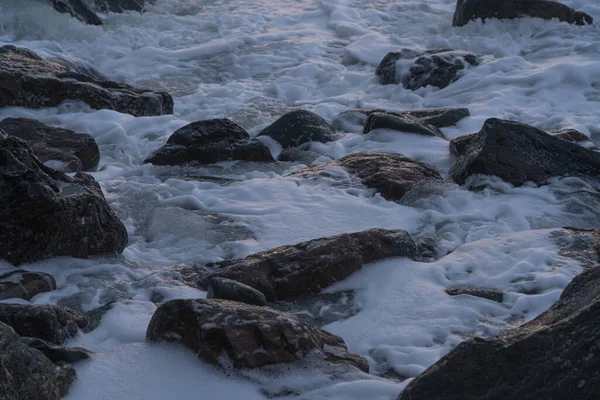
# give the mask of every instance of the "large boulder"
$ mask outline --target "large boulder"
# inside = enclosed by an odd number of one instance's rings
[[[121,253],[127,242],[127,234],[126,229],[107,203],[98,184],[89,174],[77,173],[73,178],[47,167],[38,160],[25,142],[17,138],[6,135],[0,131],[0,257],[16,265],[58,256],[70,256],[82,258],[101,253]]]
[[[0,121],[0,130],[11,136],[15,136],[25,141],[30,146],[37,158],[44,163],[50,163],[55,164],[54,168],[66,172],[73,172],[93,170],[97,167],[100,157],[99,149],[94,139],[91,135],[48,126],[34,119],[24,118],[8,118]]]
[[[512,19],[522,17],[531,17],[547,19],[558,19],[561,21],[579,25],[592,24],[594,19],[589,15],[583,12],[579,12],[565,5],[555,1],[545,0],[458,0],[453,19],[453,26],[461,26],[465,25],[472,20],[479,19],[485,20],[490,18],[505,19]]]
[[[20,270],[15,270],[0,276],[0,300],[15,298],[30,300],[38,294],[51,291],[56,289],[56,281],[51,275],[39,272],[31,272]]]
[[[30,347],[7,325],[0,323],[0,398],[4,400],[21,400],[25,399],[46,400],[57,400],[66,395],[72,382],[74,381],[76,374],[75,370],[70,366],[61,366],[53,364],[42,352]]]
[[[152,318],[147,330],[146,339],[153,342],[173,342],[189,348],[203,360],[218,365],[222,355],[226,354],[236,368],[255,368],[273,364],[292,363],[310,354],[313,358],[318,354],[322,359],[333,362],[341,362],[353,365],[368,373],[368,363],[362,357],[349,353],[343,339],[302,321],[295,315],[273,309],[224,300],[204,299],[171,300],[158,308]]]
[[[186,280],[189,284],[203,288],[207,287],[211,280],[217,278],[226,278],[241,282],[260,291],[270,300],[281,300],[319,292],[328,286],[347,277],[361,269],[363,265],[380,259],[392,257],[403,257],[418,258],[417,246],[406,231],[399,230],[371,229],[365,231],[338,235],[311,240],[294,245],[283,246],[239,260],[220,262],[216,271],[198,276],[190,275]]]
[[[157,165],[176,165],[190,163],[213,163],[221,161],[235,160],[265,162],[274,161],[269,149],[259,140],[251,139],[247,132],[238,125],[228,119],[210,119],[191,123],[179,129],[170,136],[166,144],[145,161]]]
[[[517,187],[529,181],[544,185],[551,176],[597,176],[600,172],[600,154],[554,136],[533,127],[521,123],[497,119],[488,119],[484,124],[480,132],[465,139],[458,150],[455,142],[455,152],[460,155],[451,170],[452,177],[458,184],[463,184],[469,176],[476,174],[495,175]]]
[[[285,114],[269,126],[259,133],[259,136],[265,135],[272,138],[281,144],[283,148],[297,147],[304,143],[313,141],[318,142],[328,142],[334,140],[335,131],[323,118],[314,113],[304,110],[295,110]]]
[[[401,395],[398,400],[422,400],[431,399],[448,400],[479,399],[483,400],[506,399],[596,399],[600,385],[600,349],[598,342],[600,335],[600,268],[594,268],[578,276],[569,284],[556,304],[535,319],[513,330],[492,339],[474,339],[460,344],[451,352],[412,381]]]
[[[0,107],[11,106],[18,106],[32,108],[55,107],[67,100],[82,101],[94,109],[108,109],[137,116],[153,116],[173,113],[173,99],[169,94],[162,92],[154,92],[135,88],[126,84],[111,81],[97,74],[85,74],[79,69],[70,68],[67,63],[59,63],[43,59],[30,50],[9,45],[0,48]]]
[[[69,14],[84,23],[91,25],[102,25],[102,21],[90,7],[85,0],[48,0],[53,7],[59,12]]]

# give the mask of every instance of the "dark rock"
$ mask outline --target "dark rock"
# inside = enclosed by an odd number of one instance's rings
[[[207,298],[221,299],[235,301],[258,306],[264,306],[268,303],[263,293],[247,285],[230,279],[220,278],[216,277],[211,279],[208,286]]]
[[[453,26],[461,26],[465,25],[472,20],[479,19],[485,20],[489,18],[502,19],[512,19],[522,17],[531,17],[547,19],[552,19],[556,18],[561,21],[579,25],[592,24],[594,19],[589,15],[582,12],[578,12],[563,4],[554,1],[544,0],[458,0],[453,19]]]
[[[517,187],[530,180],[538,184],[546,184],[549,177],[558,176],[597,176],[600,172],[600,154],[582,147],[574,143],[570,143],[527,125],[515,122],[496,119],[488,119],[484,124],[480,132],[471,138],[462,155],[458,157],[456,164],[452,167],[451,172],[454,180],[462,185],[470,175],[476,174],[495,175]]]
[[[193,274],[184,279],[205,288],[211,280],[217,277],[231,279],[248,285],[260,291],[270,300],[281,300],[319,292],[324,288],[351,275],[362,268],[363,264],[390,257],[409,257],[414,259],[418,257],[416,246],[409,234],[402,230],[369,229],[371,230],[316,239],[291,246],[284,246],[250,256],[244,259],[219,263],[217,271],[207,276]],[[195,279],[199,275],[200,280]]]
[[[141,12],[144,10],[146,2],[145,0],[91,0],[93,5],[98,11],[105,12],[111,12],[120,13],[126,11],[136,11]]]
[[[87,3],[83,0],[48,0],[53,7],[59,12],[69,14],[84,23],[91,25],[102,25],[102,21],[89,7]]]
[[[43,124],[35,119],[21,118],[8,118],[0,121],[0,130],[11,136],[15,136],[27,142],[37,157],[44,163],[54,160],[61,162],[63,166],[58,169],[64,172],[74,172],[92,170],[97,167],[100,157],[99,149],[94,139],[91,135],[76,132],[69,130],[51,127]]]
[[[173,99],[169,94],[162,92],[155,92],[138,89],[128,85],[111,81],[105,78],[100,79],[96,74],[85,74],[79,69],[71,69],[67,63],[58,63],[43,59],[30,50],[9,45],[0,47],[0,107],[17,106],[32,108],[55,107],[67,100],[82,101],[94,109],[108,109],[137,116],[152,116],[173,113]]]
[[[501,303],[503,302],[504,292],[498,289],[481,287],[463,286],[457,286],[455,287],[448,288],[444,291],[448,294],[452,296],[461,295],[467,295],[471,296],[478,297]]]
[[[56,366],[39,351],[32,348],[22,342],[20,337],[7,325],[0,323],[0,399],[5,400],[22,400],[26,399],[45,400],[57,400],[66,395],[72,382],[74,381],[76,374],[75,370],[69,366]]]
[[[63,173],[47,167],[37,159],[30,148],[20,139],[5,135],[0,130],[0,257],[16,265],[21,263],[35,261],[58,256],[70,256],[82,258],[101,253],[121,253],[127,242],[127,233],[124,226],[108,205],[97,182],[89,175],[79,172],[72,178]]]
[[[274,161],[269,149],[259,140],[251,139],[247,132],[242,128],[228,119],[213,119],[194,122],[183,127],[171,135],[166,144],[145,161],[157,165],[176,165],[194,162],[201,163],[215,163],[221,161],[236,160],[265,162]]]
[[[272,364],[290,363],[301,359],[310,353],[318,353],[326,360],[351,364],[368,373],[368,362],[360,356],[349,354],[343,339],[299,320],[295,315],[264,307],[253,306],[242,303],[223,300],[189,299],[169,301],[158,308],[149,325],[146,336],[148,341],[171,342],[183,345],[195,352],[203,360],[217,365],[223,353],[227,354],[236,368],[254,368]]]
[[[550,134],[561,139],[572,142],[577,143],[590,141],[589,137],[583,133],[574,129],[567,128],[565,129],[557,130],[547,132]]]
[[[429,125],[423,124],[417,119],[408,115],[403,116],[395,115],[388,113],[372,113],[369,116],[365,124],[363,133],[367,133],[376,129],[387,129],[429,136],[437,136],[443,138],[445,138],[439,129]]]
[[[88,350],[79,347],[69,348],[53,344],[40,339],[28,337],[22,337],[21,341],[31,348],[42,352],[49,360],[58,365],[70,364],[88,359],[93,353]]]
[[[309,165],[322,155],[318,153],[313,151],[308,150],[304,150],[297,148],[289,148],[283,150],[278,157],[278,161],[285,162],[298,162],[307,165]]]
[[[450,140],[449,146],[450,153],[458,157],[464,154],[468,148],[468,147],[471,142],[475,137],[477,133],[463,135]]]
[[[2,304],[0,304],[0,322],[4,323],[10,326],[21,336],[36,338],[56,344],[61,344],[68,339],[75,337],[78,333],[80,329],[87,329],[88,321],[84,315],[65,307],[45,305]]]
[[[24,270],[16,270],[0,276],[0,300],[15,298],[30,300],[38,294],[51,291],[56,289],[56,280],[50,275],[45,273],[22,271]]]
[[[405,48],[395,52],[390,52],[385,55],[376,70],[375,74],[380,77],[379,82],[384,85],[389,84],[398,84],[402,81],[397,77],[397,65],[398,61],[416,59],[425,53],[406,48]],[[449,49],[439,49],[438,52],[449,51]]]
[[[334,140],[335,131],[323,118],[309,111],[301,110],[295,110],[285,114],[272,124],[260,132],[259,136],[267,135],[281,144],[283,148],[297,147],[304,143],[312,141],[325,143]]]
[[[537,318],[494,339],[474,339],[461,344],[411,382],[399,398],[403,400],[437,399],[442,400],[485,399],[591,399],[596,397],[600,386],[600,348],[597,341],[600,336],[600,268],[593,268],[576,277],[568,286],[557,303]]]

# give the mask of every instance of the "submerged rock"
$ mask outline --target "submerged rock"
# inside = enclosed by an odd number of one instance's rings
[[[285,162],[299,162],[306,165],[309,165],[322,155],[313,151],[307,150],[303,150],[299,148],[289,148],[283,150],[278,157],[278,161]]]
[[[535,319],[494,339],[474,339],[460,344],[446,356],[409,383],[399,400],[416,400],[437,399],[441,400],[484,399],[576,399],[596,398],[600,384],[600,349],[597,342],[600,335],[600,268],[594,268],[581,274],[569,284],[556,304]]]
[[[72,364],[73,363],[89,359],[93,353],[88,350],[78,347],[71,348],[57,345],[40,339],[28,337],[22,337],[21,341],[33,349],[35,349],[43,353],[49,360],[58,365]]]
[[[157,165],[176,165],[190,163],[215,163],[221,161],[236,160],[265,162],[274,161],[269,149],[259,140],[251,139],[247,132],[238,125],[227,119],[213,119],[194,122],[183,127],[171,135],[166,144],[145,161]]]
[[[577,11],[565,5],[555,1],[545,0],[458,0],[453,19],[453,26],[464,26],[472,20],[479,19],[485,20],[490,18],[503,19],[512,19],[522,17],[531,17],[547,19],[552,19],[556,18],[561,21],[579,25],[592,24],[594,19],[586,13]]]
[[[467,295],[482,298],[500,303],[503,303],[504,293],[502,290],[491,288],[478,287],[470,286],[455,286],[455,287],[446,288],[445,292],[452,296],[463,295]]]
[[[11,136],[17,137],[25,141],[30,146],[37,158],[44,163],[57,162],[62,165],[56,169],[66,172],[73,172],[93,170],[97,167],[100,157],[99,149],[94,139],[91,135],[48,126],[34,119],[24,118],[8,118],[0,121],[0,130]]]
[[[0,275],[0,300],[15,298],[30,300],[38,294],[51,291],[56,289],[56,280],[50,275],[45,273],[22,271],[24,270],[19,270]]]
[[[98,184],[90,175],[78,173],[72,178],[41,163],[23,140],[3,134],[0,130],[0,257],[16,265],[21,263],[41,260],[57,256],[70,256],[84,258],[97,254],[122,252],[127,242],[127,231],[107,203]]]
[[[316,114],[305,110],[295,110],[285,114],[272,124],[259,133],[259,137],[265,135],[272,138],[281,144],[283,148],[298,147],[304,143],[313,141],[325,143],[334,140],[335,130],[325,120]]]
[[[221,299],[235,301],[258,306],[264,306],[268,303],[263,293],[247,285],[230,279],[220,278],[212,278],[209,283],[208,287],[207,298]]]
[[[494,175],[516,186],[521,185],[529,181],[539,184],[546,184],[549,177],[558,176],[597,176],[600,172],[600,154],[577,145],[558,138],[540,130],[521,123],[497,119],[488,119],[484,124],[480,132],[464,139],[458,146],[455,138],[453,151],[460,155],[451,170],[452,177],[458,184],[463,184],[469,176],[476,174]]]
[[[82,101],[94,109],[108,109],[137,116],[153,116],[173,113],[173,99],[169,94],[162,92],[154,92],[136,88],[122,83],[111,81],[97,74],[87,74],[78,69],[69,68],[68,63],[59,63],[43,59],[30,50],[9,45],[0,48],[0,107],[17,106],[32,108],[55,107],[67,100]]]
[[[219,364],[221,355],[226,354],[237,368],[255,368],[273,364],[289,363],[301,360],[304,356],[317,354],[326,361],[348,363],[368,373],[368,364],[365,359],[357,355],[349,353],[343,339],[299,320],[297,316],[266,307],[253,306],[242,303],[224,300],[206,299],[171,300],[160,306],[155,313],[148,327],[146,336],[148,341],[157,342],[174,342],[185,346],[197,354],[199,358],[210,363]]]

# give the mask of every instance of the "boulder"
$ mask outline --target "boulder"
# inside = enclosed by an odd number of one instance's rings
[[[481,298],[501,303],[503,302],[504,292],[501,290],[493,288],[478,287],[470,286],[455,286],[455,287],[446,288],[445,292],[452,296],[463,295],[467,295]]]
[[[485,20],[490,18],[503,19],[513,19],[521,17],[531,17],[547,19],[558,19],[561,21],[579,25],[592,24],[594,19],[589,15],[583,12],[579,12],[565,5],[555,1],[545,0],[458,0],[453,19],[453,26],[464,26],[472,20],[479,19]]]
[[[514,185],[519,186],[529,181],[539,184],[546,184],[549,177],[557,176],[597,176],[600,172],[600,154],[554,136],[533,127],[516,122],[497,119],[488,119],[484,124],[480,132],[472,136],[450,171],[454,180],[459,184],[463,184],[469,176],[476,174],[494,175]]]
[[[0,322],[1,322],[11,327],[21,336],[37,338],[48,342],[60,345],[65,341],[76,336],[80,329],[86,329],[88,325],[88,320],[84,315],[68,308],[59,306],[43,305],[5,304],[0,303]]]
[[[342,338],[303,322],[295,315],[265,307],[260,307],[225,300],[205,299],[183,299],[169,301],[158,308],[152,318],[147,330],[146,339],[153,342],[173,342],[191,349],[201,360],[218,365],[223,354],[227,355],[236,368],[255,368],[273,364],[290,363],[300,360],[306,355],[319,356],[325,360],[350,364],[368,373],[368,362],[358,355],[348,353],[347,348]]]
[[[97,182],[89,175],[79,172],[73,178],[47,167],[39,161],[24,141],[4,134],[0,131],[0,257],[16,265],[58,256],[70,256],[82,258],[97,254],[122,252],[127,242],[127,230],[108,205]]]
[[[326,143],[334,140],[335,130],[325,120],[316,114],[305,110],[295,110],[285,114],[272,124],[259,133],[259,136],[268,136],[280,143],[283,148],[297,147],[304,143],[313,141]]]
[[[53,7],[55,9],[59,12],[69,14],[86,24],[93,25],[103,25],[102,21],[90,7],[85,0],[48,0]]]
[[[23,299],[28,301],[38,294],[51,291],[56,289],[56,280],[50,275],[45,273],[18,270],[0,275],[0,300],[15,298]]]
[[[20,337],[7,325],[0,323],[0,396],[3,400],[21,400],[25,399],[46,400],[57,400],[66,395],[72,382],[74,381],[76,374],[75,370],[70,366],[58,366],[54,364],[39,351],[22,342]]]
[[[230,279],[220,278],[217,277],[210,280],[208,288],[207,298],[221,299],[235,301],[258,306],[264,306],[268,303],[263,293],[247,285]]]
[[[145,161],[157,165],[176,165],[190,163],[214,163],[222,161],[236,160],[264,162],[274,161],[269,149],[259,140],[251,139],[247,132],[242,128],[228,119],[212,119],[194,122],[183,127],[172,134],[165,145]]]
[[[67,63],[59,63],[43,59],[30,50],[9,45],[0,48],[0,107],[17,106],[32,108],[55,107],[67,100],[76,101],[82,101],[94,109],[108,109],[137,116],[153,116],[173,113],[173,99],[169,94],[162,92],[156,92],[135,88],[129,85],[112,81],[94,74],[85,74],[79,69],[71,69]]]
[[[469,134],[460,136],[453,139],[449,141],[449,147],[450,153],[458,157],[464,154],[468,148],[468,147],[471,142],[475,137],[478,133]]]
[[[316,152],[308,150],[303,150],[299,148],[290,148],[282,150],[278,157],[278,161],[285,162],[298,162],[307,165],[309,165],[322,155]]]
[[[260,291],[270,300],[280,300],[302,296],[311,293],[318,293],[329,285],[346,278],[361,269],[363,265],[380,259],[392,257],[403,257],[418,258],[417,246],[406,231],[400,230],[371,229],[365,231],[343,234],[311,240],[294,245],[283,246],[250,256],[244,259],[218,263],[216,271],[206,274],[191,274],[184,279],[190,284],[204,288],[215,278],[226,278],[241,282]]]
[[[22,337],[21,341],[31,348],[39,351],[43,353],[45,357],[55,364],[60,365],[70,364],[89,359],[93,353],[88,350],[78,347],[71,348],[57,345],[40,339],[28,337]]]
[[[437,399],[442,400],[485,399],[596,399],[600,382],[600,348],[597,341],[600,336],[600,268],[594,268],[578,276],[569,284],[556,304],[535,319],[517,328],[492,339],[474,339],[462,343],[411,382],[400,396],[399,400]]]
[[[30,146],[37,158],[44,163],[53,162],[61,165],[56,168],[64,172],[73,172],[94,170],[97,166],[100,158],[99,148],[94,139],[91,135],[48,126],[34,119],[24,118],[8,118],[0,121],[0,129],[10,136],[14,136],[23,140]]]

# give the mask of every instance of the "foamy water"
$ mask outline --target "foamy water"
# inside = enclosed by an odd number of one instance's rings
[[[34,304],[64,304],[87,311],[116,300],[123,300],[105,316],[98,330],[72,341],[97,353],[91,361],[77,365],[79,377],[67,399],[197,399],[199,395],[217,399],[259,398],[287,387],[310,399],[395,399],[407,382],[467,337],[492,335],[540,314],[558,299],[561,291],[580,270],[578,263],[560,256],[550,229],[567,226],[588,228],[600,226],[599,183],[574,178],[554,179],[550,186],[515,188],[495,178],[483,178],[488,189],[472,192],[453,184],[424,189],[397,205],[347,177],[342,182],[306,181],[288,174],[302,166],[226,163],[200,168],[156,167],[142,162],[178,128],[195,120],[228,116],[254,135],[292,107],[312,110],[330,121],[340,112],[354,108],[416,109],[446,107],[469,107],[472,116],[443,131],[448,138],[478,131],[487,117],[517,120],[544,129],[576,128],[598,144],[600,135],[600,29],[534,19],[475,22],[459,29],[451,26],[455,0],[405,2],[332,0],[240,1],[159,0],[144,13],[103,14],[104,27],[90,27],[35,0],[4,0],[0,6],[0,43],[27,46],[44,57],[59,56],[90,64],[109,77],[145,87],[170,91],[175,97],[175,115],[137,118],[107,110],[95,111],[77,103],[44,110],[1,108],[0,117],[34,117],[47,124],[93,134],[101,150],[100,170],[91,174],[99,181],[110,204],[126,225],[131,240],[122,257],[85,260],[63,258],[27,265],[27,269],[51,272],[57,279],[58,290],[35,297]],[[299,371],[293,366],[243,375],[210,367],[180,348],[144,344],[145,330],[155,308],[152,298],[205,297],[204,292],[180,285],[162,273],[174,264],[217,261],[309,239],[375,227],[405,229],[418,237],[436,237],[440,259],[432,264],[395,259],[372,264],[327,291],[354,289],[361,311],[351,318],[323,327],[345,339],[351,350],[369,358],[373,375],[341,375],[324,379],[318,368]],[[374,72],[385,53],[403,47],[416,49],[459,48],[480,55],[484,61],[445,89],[423,88],[413,92],[396,85],[380,86]],[[363,136],[358,125],[331,142],[312,146],[326,162],[355,152],[396,152],[430,163],[446,175],[455,160],[443,139],[378,130]],[[450,297],[442,290],[456,284],[491,286],[507,291],[503,305],[476,298]],[[563,2],[600,20],[600,1],[571,0]],[[228,178],[236,182],[201,181],[183,177],[192,175]],[[275,154],[281,149],[274,143],[266,142]],[[13,267],[0,261],[0,273]]]

